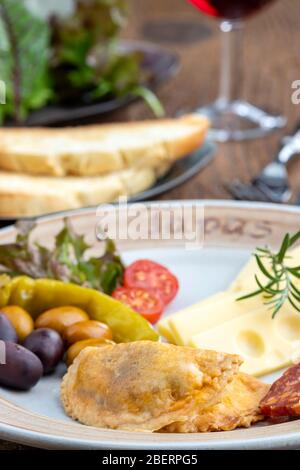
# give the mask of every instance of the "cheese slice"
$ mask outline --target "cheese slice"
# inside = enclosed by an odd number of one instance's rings
[[[226,292],[220,292],[206,299],[161,320],[157,325],[159,333],[173,344],[219,350],[244,355],[246,361],[242,370],[251,374],[261,375],[285,366],[291,363],[291,356],[300,358],[300,347],[297,343],[300,339],[300,315],[287,303],[274,321],[272,320],[270,310],[264,305],[265,299],[260,295],[237,303],[237,298],[256,290],[257,286],[254,275],[258,273],[257,261],[252,257]],[[289,253],[286,263],[292,266],[300,266],[300,246]],[[259,272],[259,277],[262,283],[268,283],[268,278]],[[300,286],[300,281],[296,278],[294,282]],[[279,333],[276,325],[281,325]],[[268,331],[271,332],[269,340]],[[257,355],[260,349],[261,354]]]
[[[160,335],[164,337],[168,342],[172,344],[176,344],[176,340],[169,324],[169,318],[171,317],[166,317],[159,321],[159,322],[157,325],[157,329]]]
[[[226,292],[220,292],[186,308],[177,312],[177,313],[165,317],[157,323],[157,328],[160,334],[166,338],[170,342],[173,344],[181,344],[180,339],[176,333],[171,326],[170,321],[182,316],[183,320],[187,315],[191,315],[193,318],[193,312],[197,311],[205,305],[215,302],[221,299],[226,296]]]
[[[200,348],[208,349],[241,355],[245,361],[241,367],[241,371],[257,376],[266,374],[290,365],[296,357],[299,357],[300,349],[300,315],[287,304],[278,314],[276,318],[272,319],[271,313],[266,306],[255,312],[235,318],[207,331],[201,333],[193,337],[189,342],[189,346]]]
[[[239,302],[237,301],[238,293],[222,293],[222,297],[212,299],[208,302],[207,300],[191,308],[191,307],[170,317],[169,321],[169,325],[172,331],[177,345],[187,346],[192,337],[198,334],[234,318],[248,313],[257,310],[261,308],[263,302],[260,297],[255,297]]]
[[[261,273],[257,265],[256,259],[253,255],[249,261],[244,267],[237,277],[233,282],[229,288],[229,292],[251,292],[257,289],[257,286],[255,278],[255,274],[259,274],[259,278],[264,284],[269,281],[267,277]],[[289,266],[300,266],[300,246],[288,252],[288,256],[289,256],[286,260],[286,264]]]

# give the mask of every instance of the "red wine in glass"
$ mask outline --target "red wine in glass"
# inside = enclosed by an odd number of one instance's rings
[[[219,96],[215,102],[196,110],[208,117],[211,122],[212,128],[211,134],[217,141],[240,140],[262,137],[272,131],[284,126],[286,122],[285,117],[270,114],[242,99],[240,94],[242,82],[242,46],[243,20],[276,0],[186,0],[199,10],[206,14],[220,19],[220,28],[222,33],[223,43],[221,62],[221,75]]]
[[[233,19],[243,18],[255,13],[257,11],[267,5],[273,2],[275,0],[188,0],[206,14],[220,18]]]

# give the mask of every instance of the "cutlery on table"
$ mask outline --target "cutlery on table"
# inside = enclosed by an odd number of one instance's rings
[[[282,147],[275,159],[263,169],[263,171],[248,184],[242,183],[241,181],[237,180],[227,184],[226,187],[236,200],[241,200],[280,203],[286,203],[290,200],[292,193],[289,183],[288,177],[287,166],[289,162],[295,155],[300,154],[300,131],[297,131],[295,135],[290,137],[285,137],[282,141]]]

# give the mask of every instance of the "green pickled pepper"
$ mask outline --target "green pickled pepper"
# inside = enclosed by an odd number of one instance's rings
[[[26,310],[35,318],[48,309],[69,305],[81,308],[89,315],[91,319],[106,323],[112,330],[115,342],[129,342],[143,340],[149,340],[156,341],[160,338],[157,333],[147,321],[140,315],[127,306],[107,295],[95,290],[79,286],[74,284],[66,283],[50,279],[39,279],[35,280],[25,276],[22,276],[11,279],[6,276],[0,276],[0,308],[6,305],[18,305]]]

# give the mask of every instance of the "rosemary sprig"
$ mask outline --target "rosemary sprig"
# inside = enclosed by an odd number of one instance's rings
[[[296,311],[300,312],[300,290],[295,283],[295,279],[300,279],[300,266],[291,267],[287,266],[286,261],[288,257],[287,251],[300,239],[300,231],[292,235],[286,234],[278,252],[273,252],[269,247],[261,248],[257,248],[254,254],[259,271],[268,279],[263,283],[256,274],[255,278],[258,289],[253,292],[238,298],[238,302],[262,294],[265,300],[264,304],[269,306],[272,313],[272,318],[275,318],[278,313],[286,302],[290,303]]]

